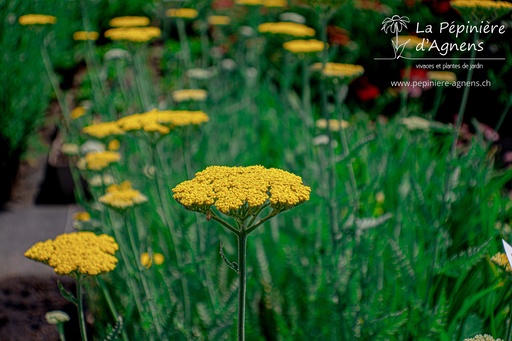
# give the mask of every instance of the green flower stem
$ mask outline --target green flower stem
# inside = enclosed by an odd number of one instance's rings
[[[408,91],[408,87],[404,86],[401,91],[400,94],[400,105],[399,114],[403,117],[405,117],[407,113],[407,103]],[[402,80],[406,82],[410,80],[412,65],[412,60],[408,59],[405,59],[405,72],[404,76]]]
[[[183,58],[185,65],[186,69],[190,69],[192,65],[191,54],[189,44],[187,37],[185,23],[183,19],[178,17],[176,21],[177,25],[178,33],[180,41],[182,53],[184,54]]]
[[[82,275],[78,275],[76,279],[77,291],[77,301],[78,315],[80,330],[82,341],[87,341],[86,322],[84,313],[83,300],[83,277]]]
[[[434,102],[431,114],[431,119],[434,119],[437,114],[441,103],[443,91],[443,87],[438,86],[437,88],[436,86]]]
[[[134,260],[137,265],[138,274],[148,303],[156,331],[158,336],[163,335],[163,330],[158,317],[157,311],[152,298],[147,280],[144,274],[144,270],[142,265],[139,260],[140,258],[140,252],[136,245],[135,237],[133,233],[133,229],[129,227],[128,220],[128,215],[124,214],[124,220],[125,230],[127,230],[129,239],[131,246],[133,254]]]
[[[133,54],[133,60],[135,75],[135,82],[139,92],[143,110],[150,110],[152,102],[148,93],[147,90],[150,87],[143,85],[142,81],[144,78],[144,74],[142,65],[144,64],[143,59],[138,51]],[[145,49],[141,50],[145,52]]]
[[[120,316],[116,308],[113,300],[103,279],[98,276],[95,276],[96,280],[103,293],[103,295],[106,301],[110,311],[115,320],[118,321]],[[128,335],[127,334],[125,329],[124,327],[121,333],[122,333],[122,337],[124,341],[129,341]]]
[[[209,48],[209,42],[208,38],[207,31],[208,26],[204,23],[201,23],[200,32],[201,47],[202,53],[202,68],[206,68],[208,66]]]
[[[211,210],[209,212],[211,216],[211,218],[219,223],[234,233],[238,236],[239,232],[238,230],[229,224],[219,217]]]
[[[468,101],[470,87],[466,86],[464,89],[463,95],[459,110],[455,128],[454,130],[451,148],[451,154],[452,160],[456,155],[456,147],[459,134],[460,130],[463,120],[465,110],[467,103],[467,99]],[[473,67],[473,61],[476,55],[476,49],[472,49],[471,51],[469,69],[466,79],[466,84],[469,84],[472,78],[473,70],[472,65]],[[474,31],[473,42],[476,43],[479,37],[478,31]]]
[[[60,322],[56,324],[56,327],[59,335],[60,341],[65,341],[65,339],[64,326],[62,322]]]
[[[258,221],[258,222],[251,226],[246,229],[248,235],[251,233],[258,227],[262,224],[269,220],[281,212],[282,211],[273,210],[269,215],[262,219]]]
[[[494,130],[497,131],[500,129],[502,124],[503,124],[504,120],[507,115],[509,111],[512,106],[512,92],[509,96],[509,97],[504,109],[501,114],[498,122],[496,125]]]
[[[238,329],[237,333],[238,337],[238,341],[245,341],[245,314],[246,292],[246,255],[247,237],[248,235],[242,226],[239,233],[237,234],[238,240],[238,268],[239,282],[238,305]]]
[[[303,58],[302,63],[302,97],[304,110],[308,116],[312,114],[311,109],[311,97],[310,76],[310,72],[308,63],[306,58]]]
[[[505,341],[511,341],[512,323],[512,303],[509,308],[510,311],[509,312],[508,322],[507,331],[505,339]]]

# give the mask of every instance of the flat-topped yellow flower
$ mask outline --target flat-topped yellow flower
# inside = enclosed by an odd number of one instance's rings
[[[361,65],[338,63],[326,63],[324,67],[321,63],[316,63],[311,66],[313,70],[321,71],[324,76],[333,78],[337,78],[341,79],[345,81],[349,81],[360,76],[364,73],[364,69]]]
[[[129,131],[134,131],[143,130],[149,132],[158,132],[162,134],[170,133],[170,129],[180,126],[191,125],[196,125],[207,122],[209,119],[208,115],[202,111],[172,110],[164,110],[162,111],[155,109],[148,112],[140,114],[135,114],[123,117],[118,120],[117,123],[122,130]]]
[[[140,261],[143,266],[147,268],[151,268],[152,264],[159,265],[163,264],[163,263],[165,259],[162,253],[154,253],[151,255],[147,252],[145,252],[141,254]]]
[[[135,27],[148,26],[150,23],[150,19],[146,17],[142,16],[121,16],[123,17],[118,17],[114,18],[109,21],[109,25],[112,27]]]
[[[268,22],[259,25],[257,30],[261,33],[266,33],[287,35],[291,36],[300,37],[310,37],[315,35],[315,31],[314,29],[302,24],[291,22]]]
[[[85,41],[89,40],[94,41],[98,39],[99,35],[99,33],[94,31],[78,31],[73,34],[73,39],[77,41]]]
[[[238,167],[212,166],[196,174],[192,180],[184,181],[173,189],[175,199],[188,209],[205,213],[213,206],[226,215],[238,216],[243,215],[243,211],[255,212],[264,205],[269,204],[275,211],[284,211],[309,200],[310,188],[303,184],[301,177],[279,169],[272,168],[268,169],[261,166]]]
[[[426,73],[426,77],[431,80],[443,81],[450,82],[455,82],[457,79],[456,74],[452,72],[448,71],[429,71]]]
[[[96,152],[91,152],[87,154],[84,159],[85,161],[85,167],[89,170],[97,171],[101,170],[105,168],[111,164],[120,160],[121,156],[118,152],[110,151],[98,151]]]
[[[286,0],[264,0],[262,4],[266,7],[285,7],[288,5],[288,1]]]
[[[156,38],[161,36],[161,30],[156,27],[121,27],[117,28],[113,28],[108,30],[104,33],[105,37],[106,37],[112,40],[123,40],[140,43],[149,41]]]
[[[97,123],[87,126],[82,129],[82,132],[94,137],[99,138],[103,138],[109,136],[117,135],[121,135],[125,133],[118,125],[115,121],[111,122],[105,122]]]
[[[166,15],[169,17],[176,18],[193,19],[197,17],[199,12],[195,9],[189,8],[178,8],[176,9],[170,9],[166,11]]]
[[[82,212],[78,212],[73,215],[73,219],[76,221],[81,221],[86,222],[90,220],[91,218],[90,214],[89,213],[85,211],[80,211]]]
[[[81,274],[94,276],[114,270],[118,260],[114,255],[119,248],[114,238],[105,234],[97,235],[91,232],[84,231],[58,235],[55,239],[37,243],[23,254],[28,258],[51,266],[58,275],[68,275],[72,276]]]
[[[504,270],[509,273],[512,273],[512,267],[511,267],[507,257],[506,254],[502,253],[496,253],[490,260],[499,266]]]
[[[504,1],[476,0],[456,0],[450,2],[451,6],[457,10],[465,20],[472,21],[479,23],[481,21],[492,21],[512,11],[512,3]]]
[[[237,5],[254,6],[261,6],[264,4],[264,0],[235,0],[235,4]]]
[[[231,18],[227,16],[213,15],[211,16],[209,16],[207,20],[208,24],[215,26],[222,26],[229,25],[231,22]]]
[[[129,181],[125,181],[118,185],[116,184],[110,185],[107,189],[107,193],[99,198],[100,202],[106,205],[116,209],[121,210],[141,204],[147,202],[147,197],[139,192],[138,190],[133,189]]]
[[[344,129],[349,127],[349,123],[348,122],[344,120],[330,119],[329,120],[323,119],[318,119],[315,123],[316,127],[320,129],[328,129],[332,131],[339,131],[343,128]]]
[[[197,125],[208,122],[209,118],[207,114],[202,111],[175,110],[167,110],[165,111],[160,111],[157,116],[157,122],[164,124],[168,124],[172,127],[178,127],[190,125]]]
[[[23,15],[18,18],[18,20],[19,24],[24,25],[39,25],[54,24],[57,22],[57,18],[55,16],[39,14],[26,14],[28,15]]]
[[[180,90],[177,90],[172,93],[172,97],[175,102],[192,101],[203,101],[206,99],[207,95],[208,94],[206,90],[200,89],[184,89]]]
[[[323,42],[315,39],[308,40],[294,40],[283,43],[283,48],[293,53],[310,53],[319,52],[323,50],[325,45]]]

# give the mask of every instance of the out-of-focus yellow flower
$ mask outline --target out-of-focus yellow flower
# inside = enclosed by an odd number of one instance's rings
[[[222,26],[229,25],[231,22],[231,18],[227,16],[213,15],[211,16],[209,16],[207,20],[208,22],[208,24],[215,26]]]
[[[83,128],[81,131],[91,136],[98,138],[103,138],[109,136],[117,135],[121,135],[126,132],[118,126],[117,122],[103,122],[90,125]]]
[[[119,150],[120,146],[121,145],[119,140],[115,139],[108,143],[108,150],[112,151],[116,151]]]
[[[87,110],[85,107],[79,106],[77,107],[76,107],[71,111],[70,115],[72,119],[76,119],[86,114]]]
[[[166,110],[162,111],[155,109],[148,112],[140,114],[134,114],[120,118],[117,122],[120,127],[126,131],[134,131],[143,130],[149,132],[158,132],[162,134],[166,134],[170,132],[170,129],[180,126],[191,125],[196,125],[207,122],[209,118],[207,114],[201,111],[173,110]]]
[[[262,4],[266,7],[286,7],[288,4],[287,0],[264,0]]]
[[[483,334],[485,335],[477,335],[472,338],[467,338],[463,340],[466,341],[503,341],[503,340],[499,338],[497,339],[493,339],[495,338],[487,334]]]
[[[334,131],[338,131],[342,128],[344,129],[349,127],[349,123],[347,121],[334,119],[329,119],[328,121],[325,119],[318,119],[316,122],[316,127],[320,129],[325,129],[329,128],[329,130]]]
[[[303,184],[301,177],[282,170],[273,168],[268,169],[261,166],[239,167],[211,166],[200,172],[196,173],[192,180],[182,182],[173,189],[175,199],[188,209],[204,213],[208,212],[211,206],[215,206],[218,210],[227,215],[238,216],[244,212],[257,212],[260,207],[267,203],[274,209],[278,211],[284,211],[309,200],[310,188]]]
[[[326,63],[324,68],[322,63],[316,63],[312,65],[312,69],[321,71],[324,76],[334,78],[338,78],[344,81],[350,81],[353,79],[358,77],[364,73],[364,68],[360,65],[337,63]]]
[[[269,22],[258,25],[258,31],[261,33],[266,33],[287,35],[291,36],[300,37],[310,37],[315,35],[315,30],[302,24],[291,22]]]
[[[28,15],[23,15],[18,18],[18,20],[19,24],[24,25],[38,25],[55,24],[57,20],[55,16],[39,14],[26,14]]]
[[[308,40],[294,40],[283,43],[283,48],[293,53],[310,53],[319,52],[323,50],[325,45],[323,42],[315,39]]]
[[[165,260],[163,254],[159,253],[153,253],[151,258],[150,253],[145,252],[141,254],[141,256],[140,261],[143,266],[147,268],[151,268],[152,264],[159,265],[163,264],[164,260]]]
[[[61,151],[63,154],[70,155],[78,155],[79,153],[79,146],[75,144],[71,143],[64,143],[61,147]]]
[[[379,204],[383,204],[385,200],[385,194],[381,191],[380,191],[376,193],[375,197],[375,201]]]
[[[99,33],[94,31],[78,31],[73,34],[73,39],[77,41],[85,41],[90,40],[94,41],[98,39],[99,35]]]
[[[70,318],[68,314],[62,311],[56,310],[57,311],[52,311],[48,312],[45,314],[45,318],[48,323],[56,325],[62,323],[66,322],[70,320]]]
[[[48,240],[44,242],[38,242],[25,252],[25,257],[51,266],[58,275],[67,275],[74,276],[80,274],[93,276],[114,270],[118,261],[114,254],[119,248],[113,237],[104,234],[100,235],[85,231],[59,235],[53,240]]]
[[[81,221],[86,222],[90,220],[91,218],[91,217],[89,213],[85,211],[80,211],[82,212],[77,212],[73,215],[73,219],[76,221]]]
[[[235,4],[237,5],[254,6],[261,6],[264,4],[264,0],[235,0]]]
[[[161,36],[161,30],[156,27],[120,27],[118,28],[113,28],[106,31],[104,35],[108,38],[112,40],[124,40],[134,42],[146,42],[153,39]]]
[[[450,2],[451,6],[457,10],[465,20],[478,22],[483,21],[492,21],[508,13],[512,10],[512,3],[504,1],[476,0],[456,0]]]
[[[448,71],[428,71],[426,75],[427,78],[431,80],[454,82],[457,80],[456,74],[452,72]]]
[[[181,90],[177,90],[172,93],[172,97],[175,102],[192,101],[203,101],[206,99],[207,95],[208,94],[206,90],[200,89],[185,89]]]
[[[146,17],[140,16],[121,16],[123,17],[118,17],[114,18],[109,21],[109,25],[112,27],[133,27],[148,26],[150,22],[150,19]]]
[[[87,154],[84,159],[85,161],[85,166],[88,170],[92,170],[97,171],[104,169],[112,163],[119,161],[121,157],[119,153],[111,151],[100,151],[98,152],[92,152]]]
[[[496,253],[490,260],[499,266],[504,270],[509,273],[512,273],[512,268],[510,264],[506,255],[507,254],[501,253]]]
[[[166,15],[169,17],[177,18],[192,19],[196,18],[198,16],[198,12],[196,9],[188,8],[180,8],[176,9],[170,9],[166,11]]]
[[[129,181],[125,181],[118,185],[112,185],[107,188],[107,193],[99,198],[99,201],[104,204],[116,209],[121,210],[141,204],[147,201],[147,197],[131,187],[131,183]]]

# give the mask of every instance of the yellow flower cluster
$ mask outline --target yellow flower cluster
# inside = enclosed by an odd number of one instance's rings
[[[312,65],[312,70],[321,70],[323,75],[329,77],[337,78],[341,78],[348,81],[358,77],[364,73],[364,68],[360,65],[337,63],[326,63],[324,68],[322,70],[322,63],[316,63]]]
[[[133,42],[146,42],[153,39],[161,36],[161,30],[156,27],[120,27],[118,28],[113,28],[106,31],[104,35],[108,38],[112,40],[125,40]]]
[[[430,42],[428,42],[422,38],[415,36],[409,35],[405,35],[407,36],[398,36],[398,45],[406,44],[404,48],[411,50],[415,50],[417,45],[423,43],[423,46],[428,47],[431,45]]]
[[[207,92],[206,90],[198,89],[185,89],[181,90],[177,90],[172,93],[172,97],[175,102],[192,101],[203,101],[205,100],[207,96]]]
[[[18,20],[19,24],[24,25],[36,25],[55,24],[57,20],[55,16],[39,14],[26,14],[28,15],[23,15],[18,18]]]
[[[70,113],[70,115],[72,119],[76,119],[86,114],[86,108],[81,106],[77,106],[79,107],[75,107]]]
[[[503,340],[499,338],[497,339],[493,339],[495,338],[487,334],[483,334],[485,335],[477,335],[472,338],[467,338],[463,340],[466,341],[503,341]]]
[[[512,273],[512,268],[510,264],[506,255],[507,254],[501,253],[496,253],[491,259],[492,263],[493,262],[502,268],[507,272]]]
[[[327,128],[332,131],[338,131],[342,128],[344,129],[349,127],[349,123],[347,121],[334,119],[329,119],[328,121],[325,119],[318,119],[316,122],[316,127],[320,129],[327,129]]]
[[[257,30],[261,33],[281,34],[286,35],[300,37],[309,37],[315,35],[315,30],[302,24],[291,22],[268,22],[259,25]]]
[[[207,20],[208,22],[208,24],[215,26],[220,26],[229,25],[231,22],[231,18],[227,16],[213,15],[211,16],[209,16]]]
[[[87,154],[84,159],[85,161],[85,167],[90,170],[98,171],[103,169],[112,163],[120,160],[121,156],[119,153],[111,151],[99,151],[95,152],[91,152]]]
[[[163,264],[164,260],[164,258],[163,254],[159,253],[153,253],[152,256],[149,253],[145,252],[141,254],[140,261],[143,266],[147,268],[150,268],[152,264],[159,265]]]
[[[198,11],[194,9],[190,8],[180,8],[176,9],[170,9],[166,11],[166,15],[169,17],[177,18],[192,19],[196,18],[198,14]]]
[[[187,125],[200,124],[208,121],[209,119],[208,115],[202,111],[168,110],[161,111],[154,109],[148,112],[140,114],[135,114],[123,117],[118,120],[117,123],[123,130],[128,131],[143,130],[147,132],[157,132],[161,134],[166,134],[170,132],[170,128],[166,126],[166,124],[171,126],[171,128]]]
[[[99,201],[104,204],[116,209],[125,209],[136,205],[141,204],[147,201],[147,197],[142,194],[137,190],[133,189],[129,181],[125,181],[118,185],[114,184],[109,186],[107,189],[107,193],[99,198]]]
[[[235,0],[235,4],[239,5],[252,6],[259,6],[263,5],[264,0]]]
[[[114,18],[109,21],[109,25],[112,27],[133,27],[148,26],[150,22],[150,19],[146,17],[140,16],[121,16],[123,17],[118,17]]]
[[[308,40],[294,40],[283,43],[283,48],[293,53],[310,53],[319,52],[323,50],[325,46],[323,42],[315,39]]]
[[[253,211],[267,203],[276,210],[285,210],[309,200],[310,188],[303,184],[301,177],[279,169],[272,168],[268,169],[261,166],[239,167],[211,166],[200,172],[196,173],[192,180],[182,182],[173,189],[175,199],[188,209],[205,213],[213,205],[220,211],[228,215],[238,215],[240,209],[247,208]]]
[[[103,138],[108,136],[117,135],[121,135],[125,133],[125,131],[121,129],[115,121],[113,122],[103,122],[90,125],[83,128],[81,131],[91,136],[98,138]]]
[[[78,31],[73,34],[73,39],[77,41],[84,41],[91,40],[93,41],[98,39],[99,35],[99,33],[94,31]]]
[[[275,7],[286,7],[288,3],[287,4],[287,0],[235,0],[235,4],[239,5],[252,6],[256,6]]]
[[[431,80],[454,82],[457,80],[455,73],[448,71],[428,71],[426,75],[427,78]]]
[[[91,218],[89,213],[85,211],[80,211],[82,212],[78,212],[73,215],[73,219],[76,221],[81,221],[86,222],[90,220]]]
[[[25,252],[25,256],[31,259],[51,266],[58,275],[68,275],[81,274],[93,276],[114,270],[118,261],[114,254],[119,248],[115,240],[110,236],[104,234],[98,235],[91,232],[75,232],[57,236],[54,240],[48,240],[44,242],[38,242]]]
[[[455,0],[450,3],[452,7],[456,9],[460,12],[461,16],[467,20],[472,20],[477,22],[487,20],[492,21],[506,14],[512,10],[512,3],[504,1],[476,0]]]

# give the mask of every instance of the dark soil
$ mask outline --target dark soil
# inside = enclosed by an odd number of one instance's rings
[[[57,284],[57,280],[61,281],[66,289],[71,292],[75,292],[75,286],[73,281],[67,278],[47,277],[20,277],[0,281],[0,341],[58,341],[59,337],[56,326],[48,323],[45,318],[45,314],[50,311],[59,310],[66,312],[70,316],[70,320],[64,324],[66,337],[67,340],[79,340],[80,336],[78,328],[76,306],[64,300],[59,291]]]

